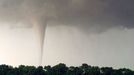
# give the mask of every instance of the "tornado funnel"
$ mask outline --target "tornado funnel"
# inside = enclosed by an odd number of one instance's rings
[[[41,19],[41,20],[34,17],[32,17],[31,20],[31,22],[33,26],[35,32],[38,37],[38,39],[40,46],[40,51],[41,49],[40,54],[39,65],[42,65],[43,56],[44,48],[45,35],[47,23],[47,19]]]
[[[46,30],[47,22],[45,19],[43,23],[45,24],[39,24],[38,27],[39,31],[40,43],[41,52],[40,55],[40,65],[42,65],[43,56],[44,48],[45,35]]]

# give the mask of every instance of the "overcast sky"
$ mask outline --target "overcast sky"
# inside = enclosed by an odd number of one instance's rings
[[[0,64],[8,64],[16,66],[21,64],[32,65],[39,65],[41,56],[43,53],[43,58],[42,65],[54,65],[62,62],[68,65],[75,65],[77,66],[83,64],[81,63],[86,63],[91,65],[104,66],[111,66],[116,68],[125,67],[134,69],[133,67],[134,59],[133,61],[134,45],[134,39],[133,41],[134,35],[134,9],[133,0],[77,0],[0,0]],[[44,47],[44,51],[41,50],[42,44]],[[44,45],[43,43],[44,40]]]

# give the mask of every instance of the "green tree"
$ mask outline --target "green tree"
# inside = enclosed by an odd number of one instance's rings
[[[12,67],[4,64],[2,65],[0,65],[0,75],[8,75],[10,71],[12,68]]]
[[[83,73],[83,75],[89,75],[90,74],[91,66],[85,63],[83,64],[81,64],[83,65],[79,67],[82,69]]]
[[[67,71],[68,71],[68,67],[66,67],[66,65],[62,63],[61,63],[57,65],[53,67],[52,67],[55,74],[56,75],[66,75]]]
[[[49,64],[48,66],[45,66],[44,69],[46,73],[46,75],[54,75],[54,73],[52,68]]]
[[[37,68],[34,73],[34,75],[46,75],[45,71],[42,66],[41,66],[37,67]]]
[[[100,75],[100,68],[96,66],[92,66],[94,67],[91,67],[89,74],[90,75]]]
[[[101,74],[104,75],[112,75],[113,73],[113,68],[111,67],[102,67],[101,70]]]

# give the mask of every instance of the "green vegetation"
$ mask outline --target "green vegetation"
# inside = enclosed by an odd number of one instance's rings
[[[0,65],[0,75],[134,75],[134,71],[133,71],[129,69],[124,68],[120,69],[114,69],[111,67],[104,67],[100,68],[96,66],[91,66],[86,64],[82,64],[82,66],[76,67],[72,66],[68,67],[64,64],[62,63],[59,64],[52,67],[50,66],[43,66],[45,67],[39,66],[38,67],[32,66],[27,66],[21,65],[18,67],[14,67],[6,65]]]

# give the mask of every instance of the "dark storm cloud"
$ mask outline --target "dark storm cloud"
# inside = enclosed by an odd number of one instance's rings
[[[109,0],[108,3],[107,12],[111,15],[117,17],[117,21],[119,21],[116,23],[120,23],[118,24],[125,26],[123,27],[132,28],[134,27],[134,20],[133,22],[134,18],[134,4],[133,6],[134,0],[116,0],[118,1],[113,0]]]
[[[42,23],[44,23],[44,20],[48,19],[49,21],[63,24],[64,25],[70,25],[75,26],[84,30],[90,30],[96,32],[101,32],[113,27],[117,27],[122,26],[126,28],[133,28],[134,26],[134,4],[133,6],[134,1],[132,0],[0,0],[0,20],[2,21],[13,22],[24,21],[29,20],[29,17],[33,17],[35,18]]]

